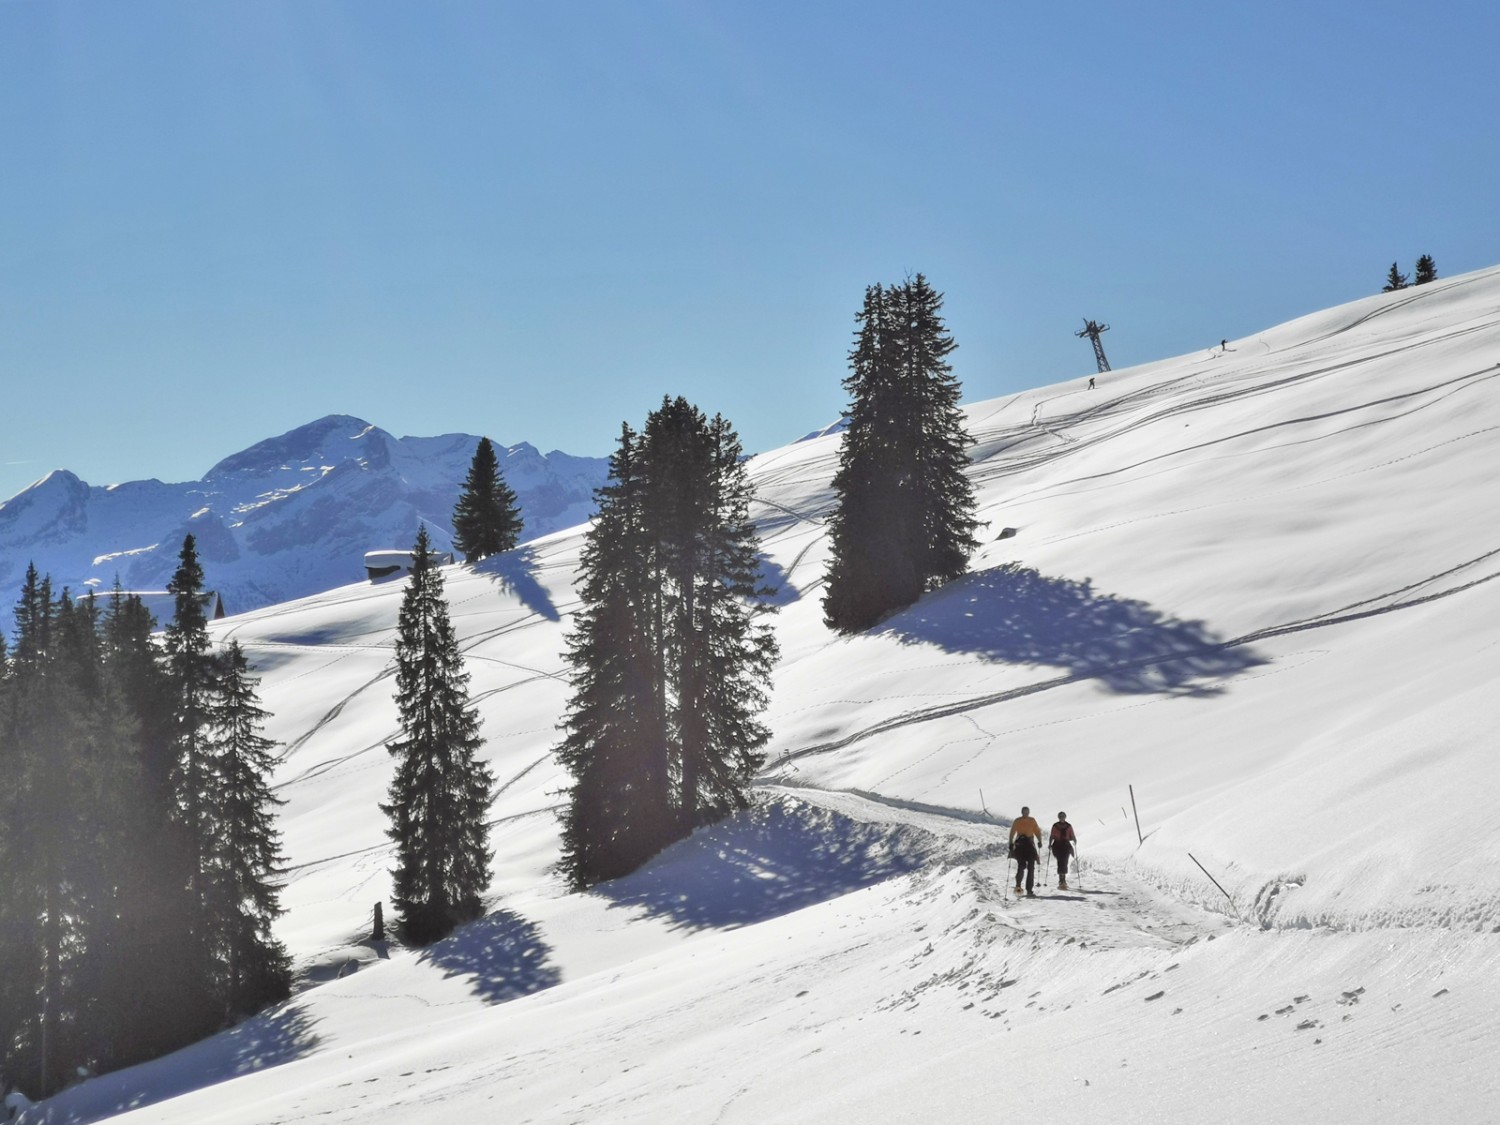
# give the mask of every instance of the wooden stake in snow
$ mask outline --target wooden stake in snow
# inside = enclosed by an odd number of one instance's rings
[[[1223,893],[1238,917],[1238,909],[1233,900],[1231,895],[1222,886],[1191,853],[1187,853],[1189,857],[1203,872],[1218,889]]]

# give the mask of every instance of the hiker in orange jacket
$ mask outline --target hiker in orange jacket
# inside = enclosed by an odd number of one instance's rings
[[[1017,860],[1016,889],[1018,894],[1023,893],[1023,879],[1025,893],[1033,894],[1035,865],[1040,856],[1040,848],[1042,840],[1042,831],[1037,821],[1030,816],[1029,807],[1023,806],[1020,817],[1016,818],[1010,829],[1009,844],[1011,855]]]
[[[1065,812],[1059,812],[1057,822],[1051,827],[1049,844],[1052,854],[1056,858],[1059,874],[1058,889],[1067,890],[1067,875],[1070,857],[1074,854],[1074,846],[1076,838],[1072,825],[1068,823]]]

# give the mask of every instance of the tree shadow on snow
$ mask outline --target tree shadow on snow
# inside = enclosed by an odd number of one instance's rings
[[[489,575],[501,589],[514,595],[530,610],[549,621],[560,621],[560,614],[544,587],[536,580],[537,558],[534,550],[527,545],[477,562],[473,568],[476,573]]]
[[[551,987],[561,982],[561,971],[549,961],[550,949],[542,940],[537,925],[517,915],[504,911],[497,911],[456,931],[453,935],[424,949],[417,960],[441,969],[444,975],[469,977],[472,990],[487,1002],[501,1003]]]
[[[1173,618],[1143,602],[1100,593],[1088,578],[1082,581],[1047,577],[1032,569],[1013,564],[974,573],[951,583],[886,621],[877,631],[894,635],[906,643],[931,643],[949,651],[973,653],[998,662],[1058,666],[1124,693],[1215,694],[1223,689],[1203,681],[1222,679],[1267,662],[1246,646],[1228,647],[1201,622]]]
[[[799,600],[801,596],[800,590],[790,582],[788,572],[763,552],[756,557],[759,568],[758,585],[770,591],[756,600],[756,604],[778,607],[789,605]]]
[[[739,927],[783,915],[911,871],[923,864],[916,842],[887,827],[863,824],[797,803],[770,802],[724,820],[667,849],[640,871],[594,888],[618,907],[638,908],[688,929]]]
[[[66,1090],[48,1101],[46,1120],[77,1122],[94,1121],[171,1099],[245,1074],[286,1064],[310,1054],[321,1042],[313,1030],[317,1022],[295,999],[274,1010],[248,1019],[227,1030],[164,1057],[101,1076]]]

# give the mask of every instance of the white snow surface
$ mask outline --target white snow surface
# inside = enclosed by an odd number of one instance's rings
[[[774,732],[757,808],[684,840],[635,875],[584,894],[568,893],[554,872],[561,773],[552,751],[568,690],[562,655],[584,527],[556,533],[479,567],[444,570],[498,785],[493,807],[494,876],[488,917],[422,952],[368,941],[370,907],[387,896],[392,855],[378,807],[392,774],[392,640],[402,583],[349,586],[217,623],[256,662],[282,754],[276,777],[290,867],[279,933],[296,955],[303,989],[282,1007],[169,1058],[84,1083],[26,1113],[25,1120],[269,1124],[273,1122],[973,1122],[1023,1116],[1071,1123],[1500,1120],[1500,754],[1500,589],[1495,476],[1500,464],[1500,268],[1354,302],[1213,350],[968,406],[984,540],[968,574],[862,636],[836,638],[820,622],[837,433],[802,441],[750,461],[783,650],[769,720]],[[1017,901],[1009,890],[1005,827],[1026,803],[1046,826],[1063,809],[1078,829],[1083,867],[1072,888]]]

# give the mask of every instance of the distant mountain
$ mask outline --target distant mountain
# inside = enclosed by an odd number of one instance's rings
[[[362,580],[365,551],[410,546],[420,521],[427,524],[435,549],[451,550],[451,514],[479,437],[465,434],[397,438],[360,418],[332,414],[220,460],[198,481],[168,484],[155,479],[92,487],[68,470],[57,470],[0,505],[0,620],[7,623],[29,562],[77,595],[91,588],[107,593],[117,578],[129,590],[161,590],[171,577],[185,534],[194,534],[209,586],[219,592],[229,613],[241,612]],[[607,479],[608,459],[540,452],[523,442],[497,451],[506,481],[518,494],[528,539],[585,521],[594,511],[593,491]]]

